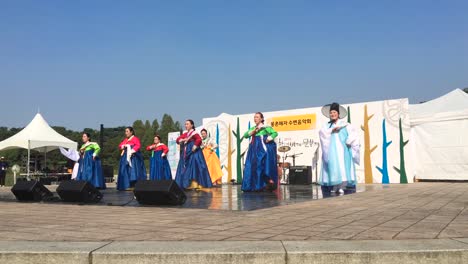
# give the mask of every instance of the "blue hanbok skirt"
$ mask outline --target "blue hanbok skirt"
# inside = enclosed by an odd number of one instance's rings
[[[200,185],[203,187],[212,187],[212,183],[211,179],[202,150],[198,148],[192,153],[192,148],[194,145],[194,141],[192,141],[187,143],[185,150],[181,155],[179,163],[178,172],[176,175],[176,181],[178,185],[182,188],[186,189],[190,187],[192,181],[196,181]],[[181,171],[179,173],[179,166],[180,168]]]
[[[80,158],[79,162],[79,166],[77,175],[76,180],[87,181],[96,188],[101,189],[106,189],[105,178],[104,180],[102,168],[100,157],[96,157],[93,161],[93,156],[94,150],[89,150],[85,151],[83,157]]]
[[[274,186],[276,189],[278,182],[277,159],[277,154],[276,143],[273,141],[266,143],[267,135],[262,136],[256,136],[252,140],[249,146],[245,163],[243,176],[242,187],[242,191],[259,191],[264,190],[270,180],[274,182]]]
[[[127,160],[127,156],[125,149],[120,161],[119,170],[117,182],[117,190],[125,190],[133,187],[137,180],[147,180],[146,169],[144,162],[143,157],[140,151],[135,152],[130,159],[132,166],[130,166]]]
[[[155,151],[150,159],[150,180],[172,180],[172,175],[170,166],[168,161],[166,157],[162,157],[163,152],[164,151],[160,150],[159,151]]]

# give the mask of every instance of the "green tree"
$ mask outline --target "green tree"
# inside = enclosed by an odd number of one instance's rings
[[[145,163],[148,164],[150,152],[145,151],[144,148],[153,142],[154,134],[160,134],[163,142],[167,144],[167,137],[169,132],[180,131],[180,123],[174,121],[170,115],[164,114],[161,125],[156,118],[152,122],[148,121],[144,122],[139,119],[132,123],[135,130],[135,134],[139,137],[142,142],[142,151],[145,157]],[[100,154],[103,166],[112,166],[116,174],[119,164],[121,151],[118,147],[120,143],[124,138],[125,127],[103,128],[103,142]],[[100,132],[98,129],[86,128],[82,131],[73,131],[60,126],[51,127],[64,136],[78,143],[80,147],[82,143],[81,139],[83,131],[91,135],[92,141],[99,142]],[[26,172],[27,150],[23,149],[10,149],[12,150],[0,151],[0,155],[5,157],[10,164],[18,164],[24,167],[21,169]],[[61,170],[68,161],[57,149],[47,153],[47,161],[48,167],[52,170]],[[0,127],[0,141],[10,137],[22,130],[24,128],[14,128]],[[44,154],[32,150],[31,155],[31,161],[38,160],[43,167]]]
[[[156,132],[155,133],[155,134],[159,134],[159,130],[160,126],[158,120],[156,119],[154,119],[152,123],[152,131]]]
[[[145,159],[149,159],[150,155],[151,157],[151,152],[145,150],[146,146],[153,144],[155,132],[149,120],[146,120],[145,125],[145,131],[144,135],[140,138],[142,147],[141,150]]]
[[[161,122],[161,126],[159,130],[159,135],[161,136],[162,140],[163,143],[167,144],[168,142],[168,133],[173,132],[177,132],[181,130],[180,123],[178,122],[174,122],[173,118],[169,115],[168,114],[164,114]]]
[[[141,138],[142,135],[144,135],[146,128],[145,130],[145,126],[142,120],[135,120],[132,126],[134,129],[135,135]]]

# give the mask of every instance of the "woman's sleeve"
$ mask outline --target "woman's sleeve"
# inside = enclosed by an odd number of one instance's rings
[[[184,134],[180,135],[176,140],[176,143],[179,144],[180,144],[179,141],[184,138]]]
[[[134,137],[134,144],[132,150],[135,152],[139,151],[141,147],[141,143],[139,139],[136,137]]]
[[[250,138],[251,137],[250,132],[254,130],[256,128],[254,127],[253,127],[250,129],[246,132],[245,132],[243,137],[246,138]]]
[[[329,150],[331,135],[331,129],[323,128],[319,131],[320,145],[321,143],[322,153],[322,158],[323,162],[328,163],[329,157],[328,159]]]
[[[163,153],[167,155],[169,151],[168,147],[165,145],[162,146],[163,152]]]
[[[97,144],[92,144],[91,147],[94,151],[93,155],[94,157],[99,155],[99,154],[101,150],[100,146],[96,143]]]
[[[127,144],[126,143],[126,139],[124,139],[119,145],[119,149],[122,150],[123,149],[123,145]]]
[[[195,134],[192,136],[194,140],[194,144],[198,147],[200,147],[202,143],[202,140],[199,134]]]
[[[347,147],[348,145],[350,149],[352,154],[353,160],[355,164],[360,165],[360,135],[358,132],[352,125],[348,124],[346,127],[348,133],[348,137],[346,141]]]
[[[278,136],[278,133],[271,127],[266,127],[266,130],[268,135],[267,139],[268,137],[268,140],[272,141],[273,140]]]

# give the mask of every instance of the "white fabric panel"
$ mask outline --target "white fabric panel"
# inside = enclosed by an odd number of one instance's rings
[[[427,123],[412,127],[411,136],[411,150],[412,154],[409,160],[413,163],[415,176],[417,179],[440,180],[468,180],[468,119],[461,120]]]

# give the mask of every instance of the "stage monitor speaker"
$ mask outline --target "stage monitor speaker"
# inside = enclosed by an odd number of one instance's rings
[[[108,182],[113,182],[114,175],[114,171],[113,166],[107,165],[103,165],[102,167],[103,175],[107,183]]]
[[[61,199],[66,202],[91,203],[95,203],[99,202],[102,198],[102,194],[92,185],[86,181],[80,181],[70,180],[68,181],[62,181],[56,190]]]
[[[53,197],[53,194],[41,183],[37,181],[18,181],[12,188],[11,190],[15,196],[18,201],[40,201],[49,199]]]
[[[301,185],[305,185],[312,184],[312,171],[311,166],[291,166],[289,169],[289,183],[292,184]]]
[[[171,180],[161,180],[157,181],[149,180],[143,180],[139,181],[135,184],[134,193],[137,200],[140,204],[153,205],[180,205],[184,204],[187,198],[183,190],[179,187],[175,181]]]

